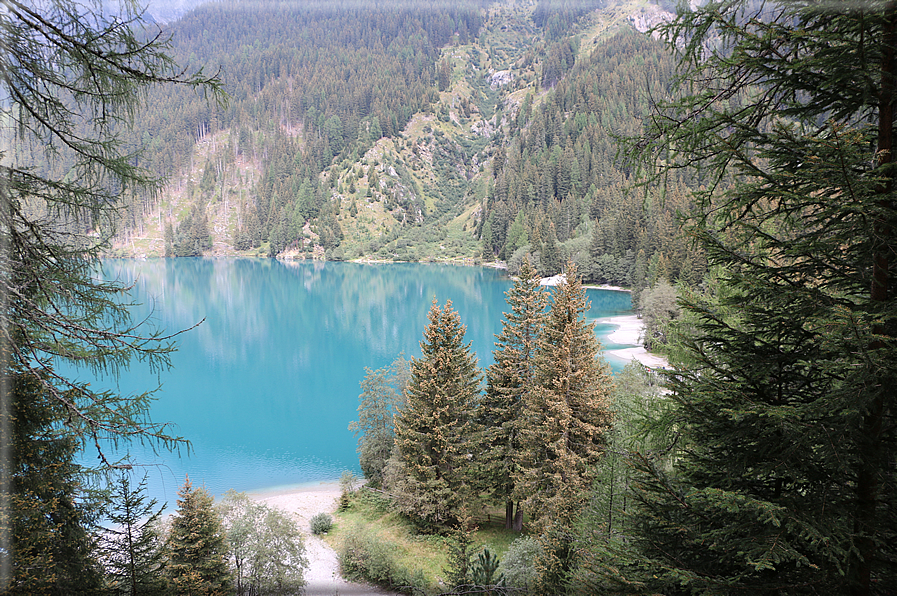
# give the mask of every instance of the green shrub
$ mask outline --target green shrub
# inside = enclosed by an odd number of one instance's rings
[[[363,527],[356,526],[349,531],[343,540],[339,554],[339,559],[342,572],[346,577],[353,577],[366,580],[392,589],[412,593],[415,588],[422,589],[426,587],[426,582],[421,570],[412,571],[397,562],[395,555],[395,546],[379,539]]]
[[[541,555],[543,551],[542,544],[534,537],[521,537],[514,541],[509,547],[502,558],[499,569],[505,580],[505,585],[524,590],[531,588],[537,578],[537,574],[534,563]]]
[[[330,515],[324,512],[317,514],[311,518],[311,530],[314,535],[320,535],[329,532],[332,527],[333,521]]]

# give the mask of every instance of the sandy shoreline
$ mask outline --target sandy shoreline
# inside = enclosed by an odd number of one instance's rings
[[[370,585],[348,582],[340,576],[337,554],[322,539],[311,534],[310,519],[315,515],[322,512],[333,514],[337,509],[340,490],[339,481],[329,481],[293,487],[276,488],[248,493],[251,499],[292,514],[299,520],[300,528],[304,533],[309,567],[305,574],[306,582],[305,594],[309,596],[356,595],[371,594],[386,595],[391,593]]]
[[[667,368],[669,365],[666,359],[658,355],[650,353],[640,345],[640,337],[645,323],[636,314],[596,319],[597,323],[617,325],[617,329],[606,336],[610,343],[631,346],[626,348],[605,351],[605,356],[627,362],[634,359],[650,368]]]

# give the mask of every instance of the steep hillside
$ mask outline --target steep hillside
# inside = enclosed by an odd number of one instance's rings
[[[701,261],[672,239],[673,212],[684,205],[680,196],[672,204],[625,191],[629,173],[619,167],[617,135],[635,134],[649,109],[649,93],[662,92],[673,61],[650,36],[634,31],[665,15],[658,6],[642,2],[507,2],[404,6],[400,9],[307,10],[300,4],[216,4],[195,9],[173,25],[175,55],[192,63],[219,64],[232,101],[221,108],[186,95],[152,98],[144,129],[138,132],[152,167],[171,178],[161,197],[141,198],[125,214],[115,253],[145,255],[251,254],[296,258],[411,260],[507,260],[513,265],[528,253],[545,273],[556,272],[565,258],[575,258],[588,278],[638,286],[660,271],[673,280],[681,274],[679,264]]]

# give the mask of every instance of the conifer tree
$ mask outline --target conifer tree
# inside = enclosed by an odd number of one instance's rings
[[[541,248],[541,255],[540,262],[542,271],[545,275],[552,276],[558,274],[563,267],[563,259],[561,255],[561,249],[558,243],[554,224],[549,222],[549,230],[546,239]]]
[[[472,410],[478,395],[481,378],[475,355],[471,353],[470,343],[464,344],[465,328],[449,300],[442,309],[434,299],[421,343],[422,357],[412,359],[407,403],[395,420],[396,446],[396,463],[400,468],[400,487],[406,512],[428,523],[441,524],[456,523],[468,497],[468,478],[472,447],[469,440]]]
[[[663,171],[697,165],[707,183],[688,222],[689,231],[705,249],[716,279],[707,295],[685,297],[688,335],[682,335],[669,384],[678,407],[675,424],[682,451],[672,473],[664,473],[648,453],[635,455],[641,473],[634,533],[626,542],[638,548],[608,565],[618,570],[606,577],[625,593],[885,594],[897,583],[897,549],[895,387],[897,383],[897,260],[894,147],[897,94],[897,5],[893,2],[785,2],[777,5],[725,0],[684,12],[663,33],[683,50],[677,99],[662,106],[651,130],[633,149]]]
[[[523,499],[537,529],[545,530],[551,526],[567,529],[579,513],[587,497],[596,466],[604,450],[605,438],[610,422],[608,397],[613,384],[609,367],[600,354],[600,344],[594,332],[594,324],[584,318],[590,306],[573,262],[566,266],[566,282],[556,290],[536,351],[535,390],[528,393],[525,406],[523,440],[527,448],[520,459],[524,472],[522,482],[517,483],[516,496]]]
[[[228,551],[221,521],[213,505],[213,499],[203,487],[194,489],[188,477],[179,492],[178,509],[173,519],[167,543],[170,558],[167,570],[173,594],[188,596],[222,596],[230,591],[230,574],[225,557]]]
[[[111,509],[107,515],[110,527],[105,530],[100,550],[110,591],[115,594],[125,596],[145,596],[168,594],[168,588],[164,573],[164,551],[161,537],[157,529],[163,507],[156,510],[157,500],[151,499],[147,502],[145,494],[146,476],[139,482],[136,488],[132,486],[128,473],[123,473],[113,487],[111,498]]]
[[[0,240],[4,257],[0,279],[0,340],[3,360],[31,371],[68,413],[60,420],[73,435],[98,447],[103,464],[102,440],[139,436],[170,446],[179,443],[163,426],[147,419],[148,395],[122,396],[98,391],[86,384],[56,374],[55,358],[114,375],[135,360],[147,361],[153,369],[164,368],[173,347],[169,337],[130,321],[128,303],[121,299],[123,283],[97,275],[98,258],[112,236],[120,213],[119,199],[128,191],[157,189],[162,182],[137,163],[138,159],[124,137],[149,88],[168,83],[204,88],[220,95],[219,81],[184,72],[169,55],[169,39],[160,32],[147,31],[139,8],[129,0],[110,3],[55,0],[39,3],[4,0],[0,26],[4,50],[0,80],[0,115],[5,123],[0,144]],[[42,168],[39,163],[49,163],[58,167]]]
[[[1,465],[10,476],[12,490],[0,520],[0,532],[11,536],[13,547],[0,549],[0,572],[9,573],[8,577],[1,577],[0,593],[14,595],[44,595],[57,594],[86,595],[99,593],[102,588],[102,570],[96,557],[95,542],[92,532],[94,519],[84,501],[79,480],[80,467],[74,462],[78,444],[74,438],[59,430],[65,411],[46,389],[46,380],[37,379],[32,372],[4,371],[3,385],[10,398],[9,410],[0,412],[0,439],[11,457]]]
[[[534,390],[537,342],[544,322],[549,295],[541,289],[538,272],[531,266],[528,259],[524,258],[518,278],[512,288],[506,292],[506,299],[510,312],[506,312],[502,332],[496,338],[494,356],[495,362],[487,370],[487,389],[477,411],[477,472],[482,486],[505,503],[505,528],[521,531],[523,511],[518,501],[515,514],[514,503],[515,487],[520,478],[519,460],[524,449],[521,425],[524,419],[524,409],[530,401],[529,394]]]

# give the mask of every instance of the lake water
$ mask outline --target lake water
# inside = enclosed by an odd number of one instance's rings
[[[134,284],[133,297],[143,304],[134,317],[150,315],[155,324],[169,331],[186,328],[205,318],[199,327],[179,337],[179,349],[172,359],[174,368],[157,376],[137,365],[114,383],[106,380],[104,385],[129,394],[160,386],[150,415],[155,422],[175,422],[175,432],[193,442],[189,456],[131,447],[134,462],[146,466],[150,495],[174,507],[177,492],[188,472],[194,485],[203,485],[215,495],[231,488],[242,491],[281,488],[338,478],[344,469],[359,472],[356,451],[357,440],[346,428],[355,417],[364,369],[388,365],[402,351],[408,357],[420,355],[419,344],[434,297],[441,304],[450,299],[467,327],[467,341],[471,341],[482,368],[491,364],[494,335],[500,333],[505,291],[513,285],[503,272],[487,268],[413,264],[285,263],[274,260],[226,259],[160,259],[147,261],[115,260],[104,262],[106,274]],[[629,313],[629,293],[589,289],[591,319]],[[614,328],[603,324],[596,329],[600,338]]]

